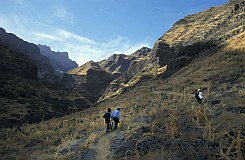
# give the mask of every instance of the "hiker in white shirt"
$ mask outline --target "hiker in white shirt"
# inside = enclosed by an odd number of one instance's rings
[[[113,111],[111,115],[115,123],[115,125],[114,129],[117,129],[120,117],[120,111],[119,113],[120,109],[121,108],[117,108],[117,109]]]
[[[198,103],[201,104],[202,100],[204,97],[201,91],[201,89],[198,89],[196,94],[195,97]]]

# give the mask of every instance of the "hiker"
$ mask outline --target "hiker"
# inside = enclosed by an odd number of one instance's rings
[[[107,126],[106,134],[107,132],[108,134],[109,129],[112,129],[111,125],[112,126],[110,121],[111,115],[111,110],[109,107],[108,110],[103,116],[104,119],[105,117],[105,122]]]
[[[112,112],[112,117],[115,123],[114,131],[116,128],[117,130],[118,124],[119,122],[120,124],[119,118],[120,120],[120,111],[119,113],[120,109],[121,108],[118,108]]]
[[[203,98],[204,98],[202,93],[201,90],[202,89],[198,89],[195,95],[195,97],[198,103],[201,104]]]

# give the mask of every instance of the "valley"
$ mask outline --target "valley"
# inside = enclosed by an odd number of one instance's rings
[[[66,58],[56,62],[56,70],[51,60],[41,54],[37,46],[16,38],[9,40],[13,36],[1,29],[0,40],[0,69],[1,75],[0,84],[1,88],[0,93],[1,118],[0,129],[0,159],[69,159],[73,160],[108,159],[140,159],[144,160],[161,159],[199,159],[203,160],[232,159],[243,160],[245,156],[245,144],[244,140],[245,130],[245,39],[245,0],[231,0],[227,4],[217,7],[212,7],[205,11],[189,15],[178,21],[164,34],[156,41],[152,49],[144,47],[129,55],[115,54],[106,59],[99,62],[90,61],[79,67],[64,54]],[[106,132],[103,114],[107,111],[107,107],[113,109],[120,108],[120,129]],[[194,94],[199,87],[203,91],[204,98],[201,104],[197,103]],[[11,46],[19,46],[15,43],[34,48],[35,52],[31,52]],[[55,72],[63,65],[63,74]],[[67,64],[60,65],[59,62]]]

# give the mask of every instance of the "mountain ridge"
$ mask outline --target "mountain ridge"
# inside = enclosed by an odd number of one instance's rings
[[[59,52],[51,51],[51,48],[49,46],[38,44],[37,46],[39,47],[40,51],[41,54],[49,58],[52,65],[54,69],[54,71],[59,71],[66,72],[74,68],[77,68],[78,66],[78,64],[70,59],[69,60],[69,56],[67,52]]]
[[[0,42],[1,44],[10,48],[14,50],[22,53],[27,55],[33,59],[33,60],[36,64],[38,68],[38,76],[40,79],[44,79],[50,83],[54,83],[55,77],[53,68],[48,58],[42,55],[41,54],[39,49],[35,44],[27,42],[21,39],[15,35],[11,33],[7,33],[3,28],[0,28]]]

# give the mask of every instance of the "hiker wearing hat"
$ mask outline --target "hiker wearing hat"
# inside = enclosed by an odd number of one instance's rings
[[[117,129],[120,117],[120,111],[119,113],[120,109],[121,108],[118,108],[112,112],[112,117],[115,123],[114,131],[116,129]]]
[[[195,95],[195,97],[198,103],[201,104],[203,98],[204,98],[202,93],[201,90],[202,89],[198,89]]]

